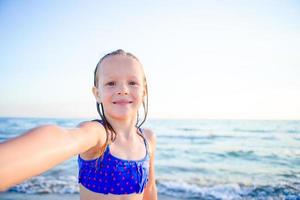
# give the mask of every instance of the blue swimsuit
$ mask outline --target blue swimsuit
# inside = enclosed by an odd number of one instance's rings
[[[103,159],[84,160],[78,154],[78,164],[79,168],[78,183],[80,183],[86,188],[92,191],[97,193],[108,194],[110,193],[119,195],[126,194],[138,193],[142,193],[148,181],[149,169],[149,163],[150,157],[148,151],[148,146],[147,142],[145,138],[142,134],[146,150],[146,154],[144,158],[140,160],[125,160],[114,156],[110,153],[110,149],[108,145],[103,155]],[[97,121],[102,124],[102,121],[98,120],[94,120]],[[97,170],[96,167],[96,162],[98,162],[97,165]]]

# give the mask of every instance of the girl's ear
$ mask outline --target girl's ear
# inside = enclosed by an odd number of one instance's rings
[[[143,98],[147,96],[147,91],[145,87],[144,86],[143,93]]]
[[[147,95],[147,92],[144,88],[143,93],[142,99],[144,103],[145,101],[145,99]]]
[[[100,94],[98,90],[94,85],[92,88],[92,91],[97,102],[100,103],[101,103],[101,99]]]

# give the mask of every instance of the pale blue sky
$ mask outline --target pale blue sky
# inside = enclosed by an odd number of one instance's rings
[[[93,71],[100,57],[113,50],[121,48],[134,53],[143,63],[148,80],[150,100],[150,118],[250,119],[300,119],[300,1],[154,1],[2,1],[0,3],[0,95],[0,116],[63,117],[97,117],[94,98],[91,92],[93,81]]]

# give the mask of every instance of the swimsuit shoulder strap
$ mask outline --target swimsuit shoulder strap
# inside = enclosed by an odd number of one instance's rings
[[[139,131],[141,136],[143,137],[141,138],[143,138],[146,149],[146,153],[148,156],[149,151],[148,142],[144,134],[144,133],[141,128],[138,128]]]
[[[100,123],[100,124],[104,126],[104,124],[103,120],[98,119],[95,119],[91,121],[96,121]]]

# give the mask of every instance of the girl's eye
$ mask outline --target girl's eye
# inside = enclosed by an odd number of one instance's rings
[[[136,85],[137,83],[133,81],[131,81],[130,80],[129,85]]]
[[[112,81],[105,84],[109,86],[114,86],[115,84],[116,83]]]

